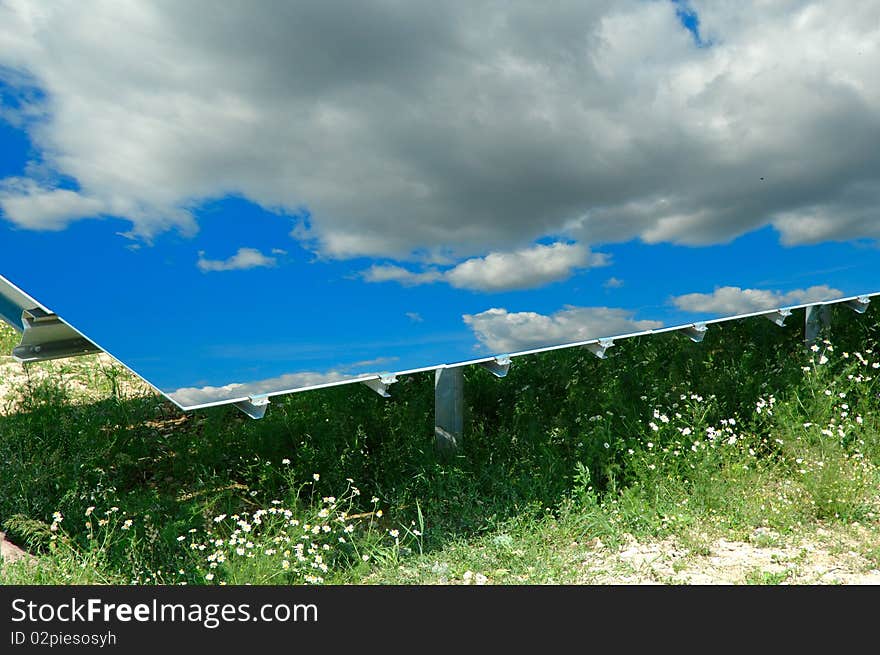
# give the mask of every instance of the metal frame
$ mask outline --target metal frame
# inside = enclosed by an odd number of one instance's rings
[[[98,353],[100,349],[66,324],[56,315],[39,308],[22,311],[23,330],[20,344],[13,349],[12,356],[17,362],[26,363]]]
[[[25,294],[0,276],[0,318],[9,324],[21,334],[20,342],[12,351],[13,359],[21,363],[35,362],[98,353],[101,349],[67,324],[59,317]]]

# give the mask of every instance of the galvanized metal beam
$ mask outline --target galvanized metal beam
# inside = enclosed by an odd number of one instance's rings
[[[436,368],[435,375],[435,442],[438,449],[442,452],[451,452],[458,449],[462,441],[464,429],[464,385],[463,366]]]
[[[24,328],[21,318],[24,311],[40,306],[35,301],[24,294],[24,293],[0,275],[0,318],[9,324],[20,333]]]
[[[15,360],[22,363],[43,361],[100,352],[99,348],[67,325],[56,315],[37,308],[22,311],[23,330],[19,345],[14,348],[12,354]]]
[[[830,310],[830,306],[823,304],[805,307],[805,325],[804,340],[806,345],[812,345],[817,341],[821,333],[829,328],[831,323]]]

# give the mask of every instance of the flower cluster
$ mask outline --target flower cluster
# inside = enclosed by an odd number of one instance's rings
[[[228,515],[224,513],[214,516],[207,530],[193,530],[178,538],[194,556],[196,569],[207,583],[248,582],[302,584],[323,584],[335,565],[360,560],[369,561],[370,555],[354,537],[361,533],[380,532],[373,526],[383,515],[378,498],[373,497],[371,512],[352,513],[354,501],[362,492],[352,483],[342,497],[326,496],[302,506],[287,506],[279,500],[272,500],[268,507]],[[398,530],[386,531],[395,544],[400,543]],[[314,473],[313,480],[317,482],[321,477]]]
[[[654,407],[644,422],[643,433],[627,440],[626,469],[649,485],[659,484],[660,479],[708,480],[710,488],[725,476],[724,470],[763,471],[777,481],[775,492],[760,501],[758,509],[769,518],[805,506],[815,517],[873,516],[875,511],[869,507],[869,490],[878,473],[870,453],[877,449],[876,377],[872,372],[880,367],[880,362],[873,361],[873,351],[837,353],[829,341],[812,347],[809,364],[802,367],[803,379],[780,394],[767,393],[768,384],[762,385],[763,393],[753,402],[754,413],[707,422],[707,417],[719,413],[712,397],[705,399],[697,394],[681,394],[676,401]],[[776,476],[774,467],[783,467],[792,475]]]

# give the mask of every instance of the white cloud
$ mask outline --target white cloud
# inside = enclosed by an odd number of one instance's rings
[[[729,316],[835,299],[843,296],[842,291],[823,285],[785,292],[757,289],[744,289],[732,286],[717,288],[710,294],[696,293],[673,297],[672,302],[680,310],[695,313],[728,315]]]
[[[183,407],[190,407],[268,393],[277,393],[283,391],[296,391],[304,388],[330,384],[367,376],[376,373],[365,373],[364,369],[384,369],[400,359],[396,357],[379,357],[370,360],[358,361],[329,372],[307,372],[293,373],[254,382],[242,383],[233,383],[226,385],[182,388],[169,393],[168,396]]]
[[[236,254],[225,260],[209,260],[204,257],[204,252],[199,252],[199,258],[197,262],[198,268],[203,272],[243,270],[261,267],[273,267],[277,264],[277,260],[273,257],[269,257],[263,254],[258,250],[251,248],[240,248]]]
[[[421,273],[417,273],[396,265],[374,265],[362,273],[362,278],[368,282],[397,282],[405,286],[413,286],[432,283],[441,280],[443,277],[441,273],[432,269]]]
[[[105,212],[106,208],[102,202],[94,198],[89,198],[73,190],[41,187],[31,180],[21,179],[6,180],[0,192],[0,210],[6,218],[20,227],[43,230],[62,230],[72,221],[83,217],[96,216]]]
[[[535,288],[570,277],[575,270],[609,265],[610,257],[603,253],[594,253],[582,245],[557,242],[550,245],[539,244],[531,247],[510,252],[494,252],[482,257],[468,259],[450,269],[442,271],[433,268],[423,272],[417,273],[396,265],[374,265],[363,273],[363,278],[369,282],[381,282],[394,281],[407,286],[426,284],[443,281],[457,288],[491,292]]]
[[[419,323],[424,322],[424,318],[417,312],[406,312],[405,314],[411,321],[415,323]]]
[[[404,260],[451,254],[457,259],[516,249],[552,234],[590,245],[639,237],[651,242],[718,243],[765,225],[775,225],[786,244],[880,236],[880,79],[875,70],[880,51],[880,4],[873,0],[692,2],[711,48],[698,48],[677,19],[673,2],[561,0],[552,6],[509,2],[281,3],[256,12],[248,3],[228,4],[221,13],[208,0],[171,3],[95,0],[85,12],[80,3],[9,0],[0,5],[0,75],[22,95],[21,108],[3,107],[2,115],[27,127],[43,173],[35,191],[3,198],[2,215],[24,228],[56,229],[77,218],[99,214],[126,217],[141,237],[172,228],[193,232],[192,210],[203,200],[237,194],[281,214],[310,214],[293,232],[327,257],[379,256]],[[62,174],[75,180],[80,191],[59,192],[50,181]]]
[[[453,287],[485,291],[503,291],[538,287],[567,278],[577,269],[604,266],[609,264],[609,257],[601,253],[593,253],[583,245],[558,242],[551,245],[537,245],[531,248],[504,253],[500,252],[492,253],[484,257],[469,259],[445,273],[445,278]]]
[[[622,288],[624,285],[624,281],[616,277],[610,277],[603,283],[603,287],[607,289],[613,289]]]
[[[380,369],[384,372],[388,367],[398,361],[399,361],[399,357],[393,356],[384,356],[371,359],[354,362],[343,368],[347,371],[355,371],[367,369]]]
[[[510,312],[502,308],[493,308],[474,315],[463,315],[464,321],[473,331],[478,340],[486,350],[495,353],[511,353],[537,348],[619,335],[662,327],[662,322],[650,320],[636,320],[633,312],[625,309],[602,307],[567,307],[549,316],[531,312]]]

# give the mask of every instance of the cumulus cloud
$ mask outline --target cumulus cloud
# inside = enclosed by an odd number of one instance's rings
[[[721,287],[708,294],[696,293],[673,297],[671,302],[680,310],[695,313],[729,315],[729,316],[829,300],[842,297],[844,293],[825,284],[804,289],[798,289],[786,292],[757,289],[744,289],[732,286]]]
[[[407,286],[426,284],[443,281],[456,288],[493,292],[540,287],[550,283],[566,279],[577,269],[605,266],[610,263],[610,257],[603,253],[593,253],[584,245],[559,242],[549,245],[538,244],[532,247],[508,252],[494,252],[482,257],[468,259],[445,271],[430,269],[423,272],[413,272],[396,264],[374,265],[361,275],[367,282],[381,282],[394,281]]]
[[[58,231],[65,228],[71,221],[79,218],[100,215],[106,211],[106,207],[100,200],[84,196],[75,191],[64,189],[42,187],[29,179],[7,179],[0,190],[0,210],[7,219],[18,226],[33,229]]]
[[[209,1],[165,2],[95,0],[85,11],[79,2],[36,5],[26,0],[8,0],[0,6],[0,70],[10,88],[37,87],[44,93],[23,94],[20,108],[3,107],[3,114],[25,125],[45,172],[74,179],[80,191],[61,192],[40,181],[40,189],[2,199],[3,216],[23,227],[54,230],[79,217],[106,213],[132,220],[134,233],[145,237],[173,227],[192,233],[198,202],[234,193],[298,221],[293,234],[326,257],[376,256],[404,260],[450,253],[458,259],[517,249],[553,234],[588,245],[626,240],[703,244],[723,242],[761,226],[774,225],[788,244],[880,236],[880,77],[875,73],[880,50],[880,4],[873,0],[693,2],[708,47],[699,47],[679,21],[674,2],[562,0],[548,7],[525,2],[276,2],[256,12],[248,2],[226,2],[221,12]],[[464,287],[480,276],[461,276]]]
[[[588,340],[659,328],[664,325],[659,321],[634,319],[634,312],[625,309],[604,307],[579,307],[568,306],[550,316],[532,312],[510,312],[502,308],[493,308],[474,315],[464,315],[463,320],[473,331],[481,345],[487,350],[494,353],[512,353],[536,348]]]
[[[243,247],[238,250],[236,254],[224,260],[210,260],[205,258],[205,253],[200,250],[197,264],[198,268],[203,272],[227,271],[236,270],[243,270],[261,267],[274,267],[277,263],[276,258],[267,256],[263,254],[257,249]]]
[[[413,286],[434,283],[444,278],[441,272],[432,269],[422,272],[413,272],[403,267],[391,264],[385,265],[374,265],[362,273],[362,278],[368,282],[396,282],[406,286]]]
[[[489,291],[501,291],[539,287],[549,283],[568,278],[574,270],[608,265],[609,257],[602,253],[593,253],[582,245],[557,242],[551,245],[537,245],[531,248],[505,253],[492,253],[484,257],[467,260],[447,272],[444,277],[453,287]]]

